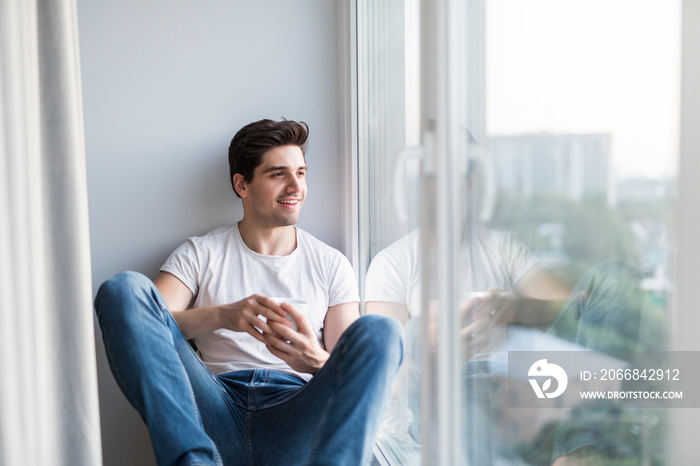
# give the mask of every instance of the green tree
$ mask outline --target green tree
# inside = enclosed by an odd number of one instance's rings
[[[624,262],[634,267],[639,266],[639,256],[635,248],[633,235],[628,223],[617,210],[611,209],[601,197],[592,197],[576,200],[553,194],[537,194],[527,199],[512,192],[500,192],[491,224],[494,228],[509,231],[534,251],[539,253],[558,246],[567,259],[566,263],[557,266],[554,271],[563,279],[571,284],[575,283],[590,267],[604,260],[614,260]],[[563,226],[563,235],[560,245],[551,245],[549,240],[541,235],[540,227],[545,224],[559,224]]]

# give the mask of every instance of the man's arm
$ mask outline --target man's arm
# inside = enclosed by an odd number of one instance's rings
[[[366,303],[366,310],[367,314],[378,314],[383,315],[397,319],[400,322],[405,325],[409,320],[410,316],[406,305],[394,302],[376,301],[370,301]]]
[[[571,292],[570,288],[549,272],[542,270],[528,271],[515,285],[515,290],[519,295],[535,299],[561,301],[565,301]]]
[[[545,328],[554,320],[572,290],[554,276],[545,271],[535,270],[527,273],[518,281],[513,292],[505,292],[494,288],[488,290],[486,296],[476,299],[467,307],[472,309],[474,318],[485,317],[498,324],[516,324],[541,328]]]
[[[355,302],[353,303],[345,303],[330,307],[327,312],[324,322],[323,337],[326,350],[330,353],[334,348],[341,335],[353,322],[359,318],[359,303]]]
[[[532,273],[528,273],[516,284],[515,291],[524,298],[520,310],[518,322],[523,324],[539,327],[545,327],[552,323],[571,293],[571,288],[566,285],[553,275],[545,271],[540,271]]]
[[[221,328],[225,328],[248,333],[265,344],[266,342],[260,331],[274,334],[267,323],[262,321],[258,316],[263,315],[270,321],[287,322],[284,317],[286,313],[278,303],[268,297],[260,295],[253,295],[238,302],[224,305],[205,307],[187,310],[193,296],[188,287],[172,274],[162,271],[153,282],[163,297],[169,309],[185,338],[189,339]]]

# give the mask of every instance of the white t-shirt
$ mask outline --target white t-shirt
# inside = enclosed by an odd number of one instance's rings
[[[460,266],[459,283],[460,291],[467,293],[477,291],[484,291],[492,287],[504,290],[512,290],[525,273],[539,266],[537,261],[523,244],[513,239],[511,233],[477,228],[471,246],[463,245],[458,253]],[[421,276],[423,269],[420,258],[420,230],[415,230],[378,253],[371,262],[366,275],[365,302],[378,301],[406,304],[410,317],[418,316],[421,311]]]
[[[160,270],[174,275],[188,287],[195,297],[194,308],[237,302],[255,293],[271,296],[286,297],[306,301],[308,306],[307,318],[323,347],[322,330],[328,308],[340,304],[360,301],[354,273],[348,260],[339,252],[296,227],[297,247],[291,254],[284,256],[263,255],[250,250],[242,240],[237,224],[217,229],[201,237],[191,237],[172,253]],[[214,374],[239,370],[263,368],[294,374],[308,381],[312,375],[295,372],[283,361],[270,353],[263,344],[247,333],[220,329],[195,339],[202,360]]]

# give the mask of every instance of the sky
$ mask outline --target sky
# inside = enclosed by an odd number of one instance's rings
[[[679,144],[681,0],[486,0],[486,125],[489,135],[512,135],[541,132],[582,134],[603,132],[612,134],[612,155],[614,170],[620,178],[642,176],[651,178],[676,174]]]

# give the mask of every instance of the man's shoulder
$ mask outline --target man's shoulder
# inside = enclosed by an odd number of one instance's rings
[[[329,294],[329,307],[340,303],[355,302],[359,299],[355,274],[348,258],[340,251],[320,240],[309,233],[297,228],[298,248],[295,255],[296,260],[303,261],[307,269],[313,272],[313,277],[326,286]]]
[[[305,246],[305,248],[320,254],[335,257],[340,257],[345,258],[342,252],[317,238],[308,232],[296,227],[299,243]]]
[[[486,227],[477,227],[475,231],[477,243],[480,247],[486,250],[497,250],[504,254],[510,251],[525,248],[525,246],[520,241],[513,237],[512,233],[508,231],[488,228]]]
[[[201,235],[191,236],[187,238],[190,241],[200,245],[219,243],[226,240],[233,238],[235,233],[234,227],[238,226],[234,224],[235,225],[222,226]]]
[[[406,235],[396,240],[388,246],[377,253],[376,257],[385,258],[402,258],[405,260],[418,260],[420,248],[420,229],[415,229]]]
[[[420,248],[420,231],[417,229],[396,240],[388,246],[381,250],[375,255],[370,264],[368,273],[372,276],[390,274],[405,274],[409,275],[419,273],[421,265]]]
[[[498,241],[509,240],[512,236],[510,232],[506,230],[501,230],[497,228],[493,228],[482,225],[478,225],[474,230],[475,233],[478,239],[482,240],[493,241]]]

